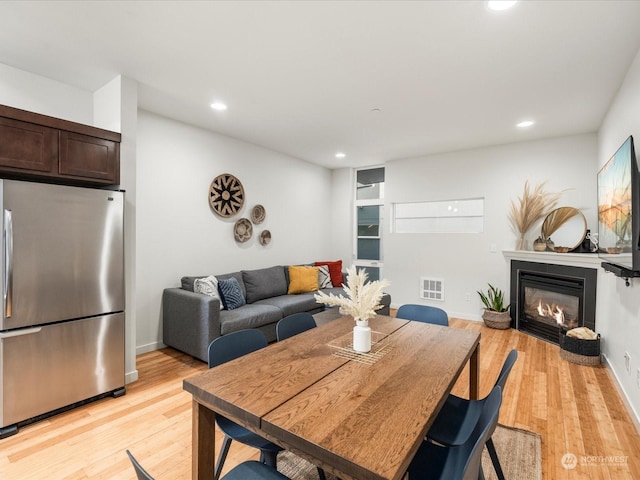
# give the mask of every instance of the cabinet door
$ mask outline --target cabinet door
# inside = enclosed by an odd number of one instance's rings
[[[119,184],[119,144],[113,141],[76,133],[61,131],[60,136],[59,174],[63,176],[80,177],[85,180],[90,180],[96,183]]]
[[[55,172],[58,161],[58,130],[47,127],[2,117],[0,117],[0,172],[43,174],[47,174]]]

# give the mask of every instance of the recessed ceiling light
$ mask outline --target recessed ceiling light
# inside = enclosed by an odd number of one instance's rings
[[[335,155],[335,157],[341,159],[346,157],[346,154],[342,152],[337,152]]]
[[[217,101],[210,104],[211,108],[218,111],[223,111],[227,109],[227,105],[221,102]]]
[[[517,0],[489,0],[487,3],[488,9],[495,11],[501,11],[506,10],[514,6],[517,2]]]
[[[535,122],[531,120],[527,120],[521,122],[516,125],[518,128],[526,128],[531,126],[534,125]]]

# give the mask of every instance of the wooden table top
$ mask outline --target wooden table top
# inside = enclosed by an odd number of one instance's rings
[[[379,315],[369,322],[375,336],[384,337],[379,344],[381,355],[371,364],[337,355],[336,346],[349,339],[354,325],[351,317],[344,317],[253,353],[209,370],[184,381],[184,388],[193,394],[195,401],[238,422],[346,479],[398,479],[402,477],[436,415],[465,365],[478,346],[480,333],[397,319]]]

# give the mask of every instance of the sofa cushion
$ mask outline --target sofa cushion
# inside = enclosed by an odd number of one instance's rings
[[[223,309],[223,303],[219,293],[218,286],[218,281],[215,276],[212,275],[205,278],[201,278],[195,279],[193,285],[193,289],[194,293],[198,293],[206,295],[220,300],[220,308]]]
[[[283,317],[281,310],[275,306],[252,304],[247,304],[233,310],[224,310],[220,312],[220,325],[221,335],[225,335],[238,330],[252,328],[258,328],[265,325],[274,324]]]
[[[243,281],[245,286],[246,294],[246,301],[250,304],[262,299],[285,294],[287,293],[287,282],[283,266],[276,266],[268,268],[248,271],[244,270],[242,272]]]
[[[242,291],[242,293],[246,300],[246,291],[243,279],[242,272],[238,271],[240,272],[236,272],[219,275],[215,275],[218,280],[218,281],[223,280],[227,280],[231,278],[235,278],[240,286]]]
[[[296,294],[318,291],[318,271],[317,267],[301,266],[288,266],[289,274],[289,285],[287,293],[290,294]]]
[[[219,292],[225,309],[230,310],[236,309],[246,304],[245,298],[239,283],[236,278],[230,278],[228,279],[220,279],[218,283]]]
[[[317,267],[318,269],[318,288],[320,289],[333,287],[330,276],[329,269],[327,265],[322,265]]]
[[[321,289],[321,291],[328,295],[333,294],[337,296],[342,296],[346,298],[347,298],[347,295],[343,288],[344,287],[330,287],[332,288],[327,288]]]
[[[193,290],[195,293],[199,293],[210,296],[218,296],[218,282],[215,276],[212,275],[207,277],[195,279],[193,286]]]
[[[315,300],[313,293],[304,293],[306,294],[292,295],[284,295],[261,300],[254,305],[261,305],[277,307],[282,313],[283,317],[300,312],[311,312],[323,310],[323,305],[318,304]]]
[[[201,275],[199,276],[183,276],[181,279],[181,288],[188,291],[194,292],[194,283],[196,279],[205,278],[208,276],[206,275]]]
[[[339,287],[343,285],[342,260],[335,261],[325,261],[315,262],[315,266],[326,265],[328,266],[331,278],[332,285],[335,287]]]

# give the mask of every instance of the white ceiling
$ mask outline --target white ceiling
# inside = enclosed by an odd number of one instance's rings
[[[596,131],[640,46],[640,1],[520,1],[511,11],[491,13],[483,1],[175,1],[42,1],[0,1],[0,62],[94,92],[119,74],[139,81],[139,107],[331,168],[380,164],[388,160],[483,146]],[[226,112],[214,112],[208,105],[217,98],[229,106]],[[536,119],[536,126],[523,131],[514,124],[528,118]],[[348,156],[340,161],[333,155],[343,150]]]

